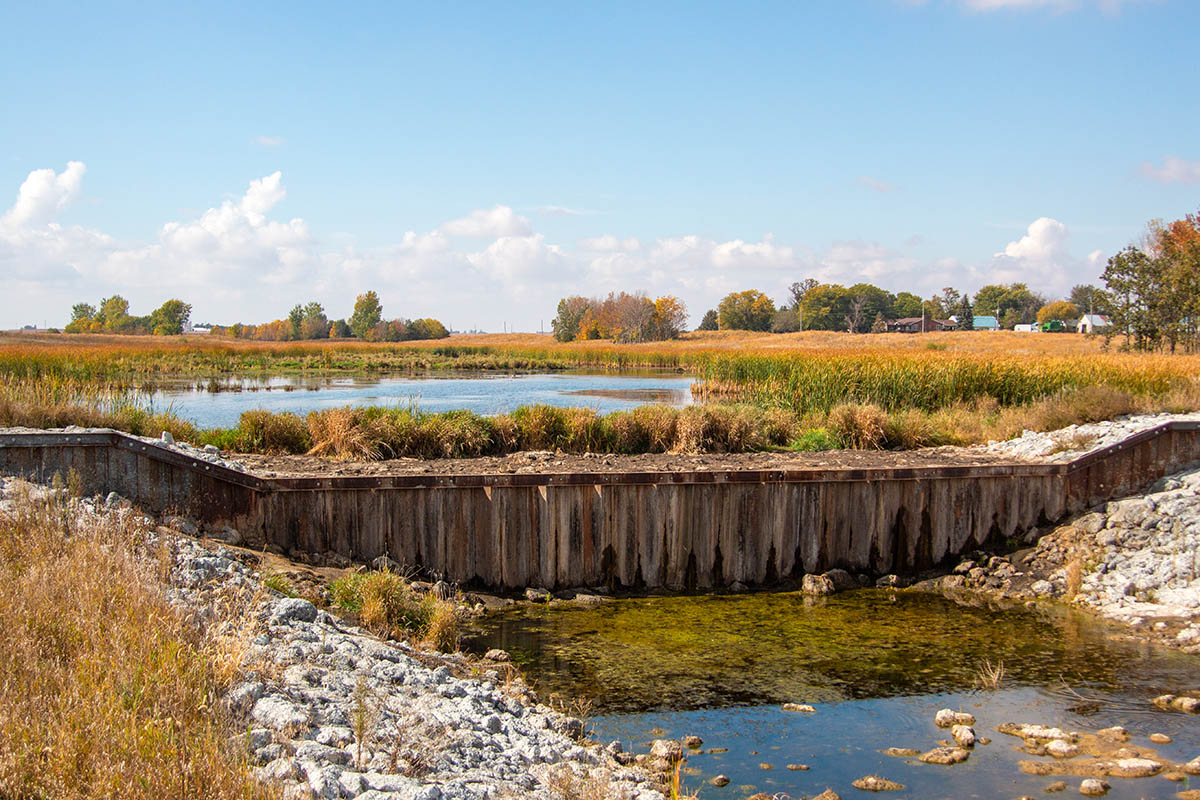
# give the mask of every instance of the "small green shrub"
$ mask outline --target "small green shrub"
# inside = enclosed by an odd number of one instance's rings
[[[824,451],[838,449],[840,443],[829,431],[823,428],[813,428],[802,432],[789,444],[790,448],[797,451]]]
[[[299,595],[293,583],[286,575],[276,572],[272,572],[265,575],[262,579],[262,585],[287,597],[298,597]]]

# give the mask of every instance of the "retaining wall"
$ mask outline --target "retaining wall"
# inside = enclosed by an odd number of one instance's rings
[[[187,454],[115,432],[0,433],[0,473],[42,480],[75,469],[88,493],[116,491],[151,511],[175,511],[210,523],[234,526],[252,546],[276,545],[286,552],[335,553],[364,562],[382,554],[450,580],[492,588],[610,586],[615,588],[692,590],[733,584],[768,585],[834,567],[877,574],[917,572],[987,543],[1019,534],[1095,504],[1135,492],[1160,477],[1200,461],[1200,424],[1174,421],[1065,464],[907,468],[591,474],[449,475],[266,479],[191,458]]]

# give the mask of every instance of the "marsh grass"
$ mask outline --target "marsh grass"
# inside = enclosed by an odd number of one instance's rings
[[[0,336],[0,425],[109,427],[151,437],[169,430],[176,440],[240,452],[306,453],[344,460],[463,457],[506,454],[522,450],[559,450],[569,453],[732,453],[776,449],[902,449],[1012,438],[1025,430],[1046,431],[1135,412],[1200,410],[1200,357],[1104,353],[1086,337],[975,333],[867,336],[813,332],[770,336],[719,332],[640,346],[588,341],[558,345],[533,335],[456,337],[453,342],[388,345],[353,342],[256,343],[188,338],[172,342],[134,337]],[[227,382],[230,374],[352,370],[366,372],[400,369],[417,368],[553,369],[564,366],[669,368],[701,377],[692,394],[705,403],[680,409],[650,405],[601,417],[593,411],[537,405],[490,417],[459,410],[435,415],[408,408],[341,408],[312,412],[307,417],[257,410],[244,413],[235,428],[200,430],[170,412],[151,409],[146,392],[162,375],[218,373]]]
[[[237,641],[211,638],[167,603],[154,560],[136,551],[144,533],[130,521],[83,525],[65,497],[39,498],[27,492],[0,521],[0,576],[6,589],[0,595],[0,771],[0,795],[16,798],[161,798],[165,797],[272,798],[276,791],[254,780],[245,762],[228,743],[233,731],[220,699],[236,673],[242,650]]]

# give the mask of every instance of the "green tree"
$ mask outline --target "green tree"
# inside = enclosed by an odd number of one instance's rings
[[[367,339],[373,330],[379,323],[382,317],[382,306],[377,295],[372,289],[365,293],[357,296],[352,315],[348,322],[350,329],[357,338]]]
[[[910,292],[900,292],[896,294],[892,307],[892,312],[895,318],[909,318],[922,316],[922,301],[920,297]]]
[[[551,326],[554,338],[560,342],[567,342],[575,340],[579,333],[581,320],[592,306],[592,300],[581,296],[572,296],[560,299],[557,308],[557,315],[552,321]]]
[[[851,296],[846,288],[835,284],[822,284],[810,289],[805,295],[800,305],[800,312],[805,330],[827,330],[832,331],[845,330],[847,326],[847,318],[851,310]]]
[[[309,340],[329,338],[330,332],[330,324],[322,306],[319,302],[313,301],[308,303],[303,307],[302,311],[298,338]]]
[[[852,332],[864,333],[870,330],[873,320],[881,314],[886,318],[892,317],[895,296],[880,287],[865,283],[858,283],[847,290],[850,300],[846,322],[846,329]]]
[[[713,309],[706,311],[697,329],[700,331],[714,331],[719,329],[719,319],[717,311]]]
[[[1094,285],[1087,284],[1074,286],[1071,291],[1068,300],[1078,308],[1082,313],[1111,315],[1113,299],[1110,293]]]
[[[967,331],[974,330],[973,317],[974,319],[974,311],[968,294],[963,294],[956,313],[958,320],[958,329]]]
[[[718,304],[718,317],[720,330],[739,330],[766,331],[776,310],[773,301],[763,293],[756,290],[730,293]]]
[[[128,301],[120,295],[114,295],[102,300],[97,316],[102,319],[105,329],[109,331],[117,331],[129,325],[131,321],[128,313],[129,307]]]
[[[71,322],[83,320],[90,322],[97,314],[96,306],[83,302],[75,304],[72,308]]]
[[[148,326],[154,335],[178,335],[182,333],[190,317],[191,305],[177,299],[171,299],[166,301],[158,308],[153,311],[149,317]]]
[[[289,311],[288,320],[290,327],[290,339],[297,340],[301,338],[302,329],[302,325],[304,317],[304,309],[301,304],[297,304]]]

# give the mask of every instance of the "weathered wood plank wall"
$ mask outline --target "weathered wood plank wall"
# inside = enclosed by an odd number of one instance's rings
[[[600,586],[691,590],[739,583],[768,585],[835,567],[878,574],[914,572],[1108,499],[1123,496],[1200,459],[1200,424],[1170,423],[1067,464],[898,469],[538,475],[420,476],[353,478],[264,479],[220,467],[117,433],[0,433],[0,473],[47,480],[56,472],[77,471],[87,492],[117,492],[154,511],[173,510],[212,523],[232,525],[252,544],[274,544],[290,552],[335,553],[365,562],[381,554],[452,580],[494,588]]]

